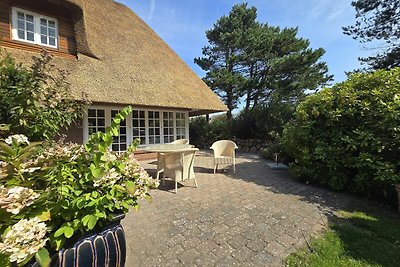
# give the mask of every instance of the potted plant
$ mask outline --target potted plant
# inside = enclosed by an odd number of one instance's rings
[[[115,116],[111,126],[106,129],[105,133],[100,132],[93,134],[85,144],[66,144],[62,141],[46,143],[30,143],[24,135],[13,135],[0,142],[0,235],[0,266],[26,265],[41,266],[50,266],[77,263],[84,267],[90,261],[95,261],[99,265],[101,261],[112,261],[123,267],[125,259],[125,242],[123,230],[119,222],[130,207],[138,208],[138,199],[150,199],[149,189],[158,186],[158,182],[152,179],[133,157],[133,152],[139,142],[134,142],[125,153],[115,154],[109,150],[114,137],[118,135],[120,122],[133,110],[128,106]]]

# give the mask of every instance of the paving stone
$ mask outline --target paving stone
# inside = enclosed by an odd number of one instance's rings
[[[245,246],[242,246],[237,249],[236,249],[231,253],[232,257],[236,259],[238,261],[242,263],[243,263],[249,260],[255,253],[251,250]]]
[[[198,266],[214,266],[219,259],[219,258],[212,253],[208,253],[206,254],[202,254],[193,262]]]
[[[321,231],[327,224],[334,211],[347,206],[354,199],[342,194],[332,193],[326,190],[302,184],[294,180],[287,171],[273,171],[266,167],[266,161],[250,154],[238,154],[237,159],[236,174],[229,168],[214,175],[212,171],[212,155],[207,151],[200,151],[195,159],[195,173],[199,187],[194,189],[192,181],[181,182],[177,194],[170,193],[175,185],[168,179],[166,185],[158,189],[151,190],[153,202],[140,201],[142,209],[128,213],[122,223],[126,232],[127,248],[127,259],[126,266],[266,266],[282,266],[284,258],[298,247],[305,244],[303,234],[307,237]],[[146,170],[154,177],[156,172],[154,161],[141,162]]]
[[[185,239],[182,243],[182,247],[187,248],[192,248],[196,247],[202,242],[199,238],[195,237],[193,237]]]
[[[167,259],[177,259],[179,254],[183,253],[185,251],[182,247],[181,245],[176,245],[171,247],[170,247],[167,249],[163,251],[162,250],[162,255]]]
[[[254,252],[258,252],[262,251],[266,247],[267,243],[259,239],[255,239],[253,240],[248,240],[245,245]]]
[[[180,254],[179,254],[178,258],[183,265],[187,266],[191,263],[195,261],[196,259],[200,254],[196,249],[192,248],[192,249],[187,250]]]
[[[168,247],[169,246],[174,246],[178,244],[181,244],[185,239],[186,238],[182,235],[176,235],[174,236],[169,238],[166,243]]]
[[[230,256],[229,256],[225,258],[224,258],[219,261],[218,261],[216,265],[220,267],[226,267],[235,266],[239,266],[240,264],[237,260]]]

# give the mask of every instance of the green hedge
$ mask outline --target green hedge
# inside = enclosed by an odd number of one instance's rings
[[[335,190],[346,190],[360,193],[370,196],[383,196],[391,199],[394,195],[393,184],[400,182],[400,68],[389,71],[377,71],[373,73],[353,74],[348,80],[310,96],[297,107],[295,119],[286,125],[283,136],[283,142],[286,149],[295,160],[291,167],[292,172],[301,179],[310,182],[326,185]]]

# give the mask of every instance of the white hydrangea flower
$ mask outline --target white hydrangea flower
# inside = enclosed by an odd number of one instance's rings
[[[104,155],[103,157],[104,157],[103,159],[107,162],[112,162],[117,160],[117,156],[112,152],[111,151],[107,151]]]
[[[10,262],[15,262],[20,263],[24,261],[27,257],[36,253],[43,247],[44,247],[48,239],[49,238],[45,238],[47,233],[47,229],[46,224],[39,219],[37,217],[28,220],[26,219],[22,219],[17,223],[13,225],[11,229],[2,239],[3,242],[0,242],[0,253],[10,256]]]
[[[121,177],[117,171],[116,172],[115,168],[112,168],[104,173],[103,176],[102,176],[95,181],[93,185],[96,187],[103,185],[111,186],[115,184]]]
[[[18,214],[24,207],[29,206],[41,195],[36,193],[31,189],[23,187],[18,186],[13,188],[8,189],[3,186],[0,186],[0,208],[4,209],[8,212],[14,214]]]
[[[18,144],[23,144],[25,143],[29,145],[30,143],[28,139],[25,135],[21,134],[17,134],[15,135],[10,136],[4,141],[9,145],[10,145],[14,142],[16,142]]]

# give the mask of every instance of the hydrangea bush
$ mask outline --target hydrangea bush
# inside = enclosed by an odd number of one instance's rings
[[[107,128],[105,133],[99,132],[92,135],[86,144],[78,145],[61,141],[44,143],[31,143],[24,135],[13,135],[0,142],[0,230],[2,234],[0,242],[0,266],[7,266],[13,263],[22,266],[36,256],[36,260],[43,266],[47,266],[51,254],[67,246],[85,233],[100,229],[109,223],[119,214],[128,212],[131,207],[138,208],[138,199],[151,199],[149,193],[150,188],[158,186],[158,182],[150,177],[132,155],[137,146],[138,142],[134,142],[125,153],[115,154],[109,150],[114,137],[118,135],[120,122],[131,112],[131,108],[127,107],[114,117],[111,127]]]

